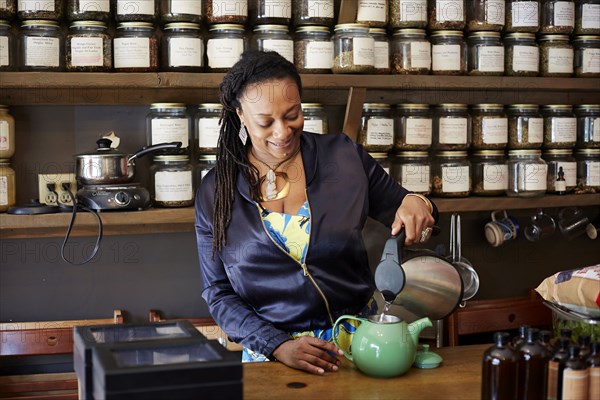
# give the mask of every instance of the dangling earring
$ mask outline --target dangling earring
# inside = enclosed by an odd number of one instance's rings
[[[248,134],[246,128],[244,124],[241,124],[238,135],[240,139],[244,146],[246,145],[248,137]]]

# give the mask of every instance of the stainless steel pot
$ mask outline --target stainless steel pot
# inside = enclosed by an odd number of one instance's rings
[[[76,155],[76,178],[80,184],[87,185],[115,184],[128,183],[133,179],[135,172],[135,159],[149,153],[164,149],[181,148],[182,142],[163,143],[143,148],[133,154],[124,154],[115,149],[111,149],[111,139],[103,138],[96,142],[98,146],[95,152],[91,153]]]

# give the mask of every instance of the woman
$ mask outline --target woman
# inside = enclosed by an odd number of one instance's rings
[[[267,358],[278,360],[291,367],[321,374],[338,369],[340,352],[330,341],[333,322],[342,314],[375,313],[371,307],[375,286],[361,234],[367,216],[371,217],[390,227],[392,235],[405,228],[407,245],[427,240],[427,234],[437,218],[437,210],[425,197],[412,194],[402,188],[358,145],[342,134],[320,135],[304,132],[301,105],[301,80],[294,66],[277,53],[251,51],[244,54],[225,76],[220,87],[223,111],[216,166],[202,180],[196,200],[196,228],[203,286],[203,295],[215,320],[231,339],[245,346],[244,360]]]

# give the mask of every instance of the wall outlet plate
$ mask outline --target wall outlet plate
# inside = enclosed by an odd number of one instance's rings
[[[63,189],[62,185],[63,183],[68,184],[72,194],[75,195],[77,188],[75,174],[71,173],[54,173],[52,174],[38,174],[39,202],[48,205],[61,205],[72,206],[73,202],[69,192]],[[52,193],[48,187],[48,184],[54,184],[54,189],[56,194]]]

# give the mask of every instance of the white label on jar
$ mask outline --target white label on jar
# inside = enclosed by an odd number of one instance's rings
[[[310,69],[330,69],[333,67],[334,53],[334,42],[309,41],[306,46],[305,57],[305,68]]]
[[[423,165],[410,164],[401,166],[401,180],[400,184],[409,191],[418,192],[429,192],[430,188],[430,169],[429,165]]]
[[[149,38],[114,38],[114,68],[148,68],[150,65],[150,42]]]
[[[393,144],[393,133],[394,123],[393,119],[383,118],[372,118],[367,121],[367,126],[366,145],[389,145]]]
[[[10,146],[9,124],[5,121],[0,121],[0,150],[3,151],[8,150]]]
[[[593,130],[592,136],[592,140],[595,142],[600,142],[600,118],[594,118],[593,122],[593,126],[592,130]]]
[[[513,27],[533,27],[538,26],[539,22],[539,1],[527,1],[523,2],[511,2],[512,10],[511,8],[512,24]]]
[[[426,42],[410,42],[410,62],[411,68],[420,68],[431,69],[431,47],[430,43]]]
[[[529,118],[528,123],[528,141],[531,143],[543,143],[543,118]]]
[[[575,18],[575,6],[574,2],[570,1],[557,1],[554,5],[554,26],[564,26],[573,27]]]
[[[71,62],[72,66],[103,66],[104,62],[103,49],[103,38],[81,37],[73,37],[71,40]]]
[[[78,11],[81,12],[110,12],[109,0],[79,0],[79,4]]]
[[[432,119],[416,118],[408,118],[406,121],[406,144],[421,144],[430,145],[432,142]]]
[[[0,36],[0,66],[4,66],[9,65],[9,53],[10,51],[9,46],[8,37],[4,36]]]
[[[464,0],[436,0],[436,22],[459,21],[464,21]]]
[[[8,203],[8,180],[7,176],[0,176],[0,205],[7,205]]]
[[[308,17],[313,18],[334,18],[334,0],[308,0]]]
[[[43,37],[26,37],[26,43],[25,66],[36,66],[55,67],[59,66],[59,38]]]
[[[504,46],[483,46],[479,48],[478,57],[478,70],[482,72],[504,72]]]
[[[545,191],[547,187],[547,164],[524,164],[524,176],[523,187],[525,191],[536,191],[541,190]]]
[[[573,59],[574,55],[572,49],[566,49],[558,48],[554,49],[550,48],[552,49],[548,49],[548,73],[573,73]]]
[[[0,0],[0,8],[5,9],[7,8],[7,0]]]
[[[55,0],[18,0],[18,11],[38,11],[42,10],[51,12],[55,12]]]
[[[353,63],[355,65],[361,65],[374,66],[374,38],[353,38],[352,42],[353,50],[352,49]]]
[[[576,142],[576,118],[566,117],[552,117],[551,120],[551,143],[572,142]]]
[[[504,25],[505,23],[505,0],[487,0],[485,3],[486,22],[489,24]]]
[[[558,171],[561,166],[563,169],[566,186],[571,187],[577,186],[576,185],[577,162],[557,162],[556,170]]]
[[[212,1],[213,15],[215,17],[232,16],[230,15],[239,16],[247,16],[248,12],[248,0],[207,0]]]
[[[310,119],[305,119],[304,122],[304,130],[310,132],[322,134],[324,133],[323,125],[323,121],[321,120],[316,119],[314,120]]]
[[[446,71],[461,70],[461,45],[432,45],[432,71]]]
[[[513,63],[512,67],[513,71],[539,71],[539,48],[534,46],[519,46],[515,45],[513,48]]]
[[[600,4],[583,4],[582,11],[582,28],[587,29],[600,29]]]
[[[199,118],[198,121],[198,128],[199,148],[216,148],[218,143],[218,139],[220,134],[220,129],[219,118]]]
[[[582,54],[582,73],[600,73],[600,49],[597,48],[593,49],[583,49]]]
[[[188,66],[199,67],[203,65],[203,43],[201,38],[171,38],[168,43],[169,49],[169,56],[168,65],[173,67]]]
[[[600,186],[600,162],[594,161],[589,161],[591,162],[587,162],[588,169],[588,173],[586,181],[587,182],[587,186]]]
[[[172,118],[168,119],[152,119],[151,124],[151,145],[178,141],[182,143],[182,148],[187,148],[189,145],[189,129],[188,120],[184,118]]]
[[[141,14],[146,15],[154,15],[155,5],[155,0],[117,0],[117,15]]]
[[[444,144],[467,144],[467,126],[468,122],[467,118],[441,118],[439,121],[439,143]]]
[[[358,0],[357,21],[367,21],[386,22],[387,10],[387,2],[384,0]]]
[[[413,21],[427,21],[427,0],[399,0],[400,10],[400,21],[404,22]]]
[[[386,69],[390,68],[389,57],[389,44],[386,42],[377,42],[377,40],[374,44],[374,64],[375,68],[382,69]]]
[[[461,192],[467,192],[470,190],[469,179],[469,166],[461,166],[457,167],[442,167],[442,193]]]
[[[207,43],[208,66],[212,68],[230,68],[239,60],[244,48],[244,44],[243,39],[210,39]]]
[[[484,191],[490,190],[506,190],[508,187],[508,166],[505,164],[483,164],[483,187]]]
[[[291,0],[264,0],[264,17],[285,18],[291,18]]]
[[[171,12],[174,14],[185,14],[198,15],[202,15],[202,0],[170,0],[171,6]]]
[[[482,130],[483,142],[487,144],[507,143],[508,137],[508,122],[507,118],[494,118],[484,117],[482,120]]]
[[[285,58],[290,62],[293,63],[293,40],[270,39],[262,40],[263,50],[266,51],[274,51],[278,53]]]
[[[155,195],[156,201],[188,201],[193,198],[192,175],[192,171],[160,171],[155,173]]]

